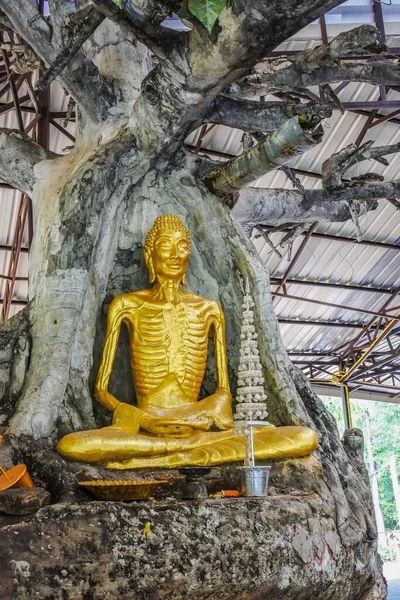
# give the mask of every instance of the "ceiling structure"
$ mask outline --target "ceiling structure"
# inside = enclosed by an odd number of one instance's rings
[[[353,222],[313,224],[289,246],[280,246],[284,233],[269,233],[276,251],[261,238],[253,238],[262,259],[270,272],[272,293],[284,343],[293,361],[311,380],[318,393],[332,396],[347,384],[353,397],[400,402],[400,212],[383,200],[377,209],[361,218],[363,241],[357,242]],[[306,189],[321,187],[321,167],[325,159],[350,143],[360,144],[371,139],[379,146],[400,142],[400,93],[378,86],[342,82],[335,89],[345,109],[343,114],[338,110],[324,122],[325,135],[322,143],[305,154],[291,160],[290,165]],[[18,75],[9,70],[14,55],[4,48],[0,55],[0,126],[24,131],[40,144],[56,153],[66,154],[74,144],[74,118],[68,113],[68,98],[56,81],[49,91],[37,92],[33,89],[38,73]],[[29,288],[29,251],[34,235],[30,198],[0,182],[0,321],[11,317],[27,303]],[[349,0],[300,32],[273,52],[273,56],[295,53],[324,43],[342,32],[364,23],[375,22],[388,46],[387,57],[400,56],[400,0],[386,4],[372,0]],[[193,133],[186,141],[189,150],[225,161],[242,152],[242,131],[221,126],[207,125]],[[365,162],[354,167],[350,175],[358,175],[371,171],[384,175],[386,182],[396,178],[400,161],[397,155],[391,155],[387,166]],[[276,170],[257,180],[253,185],[261,187],[292,188],[283,171]],[[324,100],[320,89],[311,89],[317,100]],[[370,57],[350,57],[345,60],[370,60]],[[47,1],[41,0],[40,5],[46,15]],[[170,26],[176,27],[178,19],[171,19]]]

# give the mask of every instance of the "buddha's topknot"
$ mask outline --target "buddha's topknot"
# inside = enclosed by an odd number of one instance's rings
[[[190,236],[189,232],[184,225],[181,220],[178,216],[174,215],[166,214],[168,215],[162,215],[157,217],[152,227],[148,233],[145,241],[144,248],[149,250],[151,252],[153,248],[155,239],[158,234],[159,233],[164,230],[169,230],[181,232],[186,236],[190,250]]]

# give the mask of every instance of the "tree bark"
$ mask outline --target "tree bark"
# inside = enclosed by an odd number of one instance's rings
[[[320,120],[332,116],[332,107],[321,105],[311,105],[289,102],[267,102],[263,103],[247,100],[238,100],[227,96],[219,95],[214,101],[204,116],[204,121],[241,129],[245,131],[255,132],[259,131],[266,132],[272,132],[281,127],[287,120],[296,116],[300,116],[303,126],[315,127]]]
[[[0,429],[5,428],[9,419],[15,411],[15,405],[21,394],[26,378],[29,366],[31,347],[31,337],[29,313],[29,307],[26,307],[11,319],[1,326],[0,332]]]
[[[297,154],[305,152],[317,143],[318,138],[304,131],[300,126],[298,117],[294,117],[285,123],[264,141],[247,150],[221,167],[212,170],[205,178],[206,185],[217,195],[221,197],[227,196],[244,187],[259,177],[281,165],[285,164]]]
[[[104,120],[108,113],[110,106],[116,103],[116,96],[112,85],[103,78],[93,61],[89,60],[84,52],[78,52],[67,68],[63,72],[59,79],[65,87],[79,103],[81,109],[89,119],[95,122]],[[47,67],[56,60],[61,49],[60,42],[63,40],[57,39],[48,23],[40,14],[35,6],[28,0],[22,0],[16,4],[13,0],[0,0],[0,7],[6,14],[15,32],[21,37],[44,62]]]
[[[239,97],[243,95],[265,95],[276,92],[287,92],[304,89],[311,86],[333,83],[339,81],[356,81],[379,84],[384,82],[388,85],[399,86],[400,72],[397,65],[389,62],[349,63],[340,62],[342,57],[354,55],[377,54],[383,49],[379,39],[379,31],[372,25],[363,25],[355,29],[340,34],[329,43],[302,52],[293,58],[285,57],[259,62],[249,73],[226,89],[226,93]]]
[[[342,222],[351,219],[349,200],[356,199],[367,200],[360,205],[359,211],[360,215],[377,208],[377,199],[386,197],[387,188],[384,193],[380,186],[370,185],[368,191],[363,187],[344,190],[342,195],[330,193],[325,190],[308,190],[305,194],[296,190],[277,189],[247,188],[242,190],[238,193],[232,213],[236,221],[240,223],[245,231],[250,233],[253,228],[262,225],[270,225],[275,228],[284,227],[288,224],[311,223],[322,221],[331,222]],[[394,184],[386,184],[390,187]]]
[[[36,144],[26,135],[17,130],[4,129],[0,129],[0,171],[3,180],[16,188],[29,195],[33,195],[33,190],[37,177],[35,173],[35,168],[40,162],[54,158],[55,155]]]

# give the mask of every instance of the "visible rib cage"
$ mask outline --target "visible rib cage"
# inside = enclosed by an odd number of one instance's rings
[[[199,391],[204,375],[206,363],[208,343],[208,335],[211,323],[212,312],[209,305],[205,307],[199,303],[180,303],[177,307],[171,303],[163,306],[149,303],[141,308],[141,319],[134,323],[131,345],[132,367],[135,377],[135,385],[138,396],[144,399],[167,380],[174,381],[189,401],[195,402],[198,398]]]

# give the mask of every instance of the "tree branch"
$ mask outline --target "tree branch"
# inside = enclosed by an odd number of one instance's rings
[[[383,155],[400,152],[400,143],[390,146],[371,148],[373,140],[358,148],[352,144],[335,154],[324,162],[322,169],[322,189],[305,190],[289,170],[288,174],[297,190],[248,188],[230,196],[226,202],[233,210],[233,214],[241,223],[249,234],[254,227],[271,226],[277,229],[302,223],[311,223],[321,221],[345,221],[351,218],[355,226],[357,238],[361,240],[362,234],[359,216],[365,212],[376,208],[378,200],[385,199],[392,203],[396,208],[400,210],[400,180],[383,183],[383,177],[369,174],[343,181],[342,176],[350,167],[360,161],[372,159],[388,164]]]
[[[211,33],[187,11],[187,3],[183,2],[178,16],[192,22],[192,30],[178,36],[179,41],[168,49],[168,56],[149,75],[142,85],[143,95],[136,104],[130,123],[131,133],[140,141],[139,149],[158,151],[164,148],[169,154],[180,147],[188,133],[200,125],[211,102],[228,85],[246,73],[249,68],[298,30],[328,10],[339,4],[340,0],[290,0],[230,0],[220,15]]]
[[[227,3],[227,7],[218,18],[218,28],[214,25],[215,37],[208,35],[204,27],[200,26],[197,20],[184,12],[184,16],[192,21],[194,29],[189,36],[195,47],[194,55],[204,63],[218,64],[222,63],[230,64],[232,70],[235,74],[231,81],[239,77],[241,68],[248,71],[249,67],[261,60],[267,53],[300,29],[341,2],[333,0],[304,0],[300,2],[293,0],[272,0],[268,3],[264,0],[232,0]],[[199,37],[201,37],[201,47],[199,47]],[[267,30],[269,35],[264,35]]]
[[[285,229],[288,224],[312,223],[321,221],[336,222],[341,222],[349,220],[351,216],[348,200],[337,195],[330,195],[326,190],[307,190],[307,198],[298,190],[250,188],[242,189],[236,196],[236,203],[232,210],[232,215],[242,226],[249,235],[254,227],[267,226],[273,226],[276,230]],[[380,189],[375,191],[370,190],[370,196],[368,200],[358,204],[357,209],[360,215],[377,208],[377,198],[384,198],[385,190]],[[387,184],[389,193],[393,192],[392,186],[397,187],[397,193],[400,189],[400,181],[392,184]],[[359,190],[353,190],[353,197],[355,197]],[[362,187],[363,192],[360,196],[368,196]]]
[[[69,32],[65,30],[72,29],[82,21],[94,10],[89,0],[48,0],[51,23],[54,37],[58,39],[61,46],[65,44],[63,38],[66,34],[68,38]]]
[[[125,14],[129,21],[149,35],[157,38],[160,34],[159,27],[166,17],[170,15],[174,10],[178,10],[182,0],[122,0],[121,5],[121,11]],[[98,5],[102,3],[106,5],[110,6],[108,0],[92,0],[93,3]]]
[[[232,207],[233,216],[237,219],[249,234],[254,227],[265,226],[272,226],[277,230],[283,230],[290,224],[291,226],[301,223],[311,223],[320,221],[341,222],[353,218],[352,211],[359,216],[376,208],[378,200],[395,200],[394,204],[396,207],[396,200],[400,198],[400,179],[392,182],[375,184],[371,183],[357,186],[352,188],[329,191],[325,189],[307,190],[305,194],[297,190],[277,189],[268,189],[249,187],[235,193],[228,204]],[[348,204],[355,201],[351,208]]]
[[[316,143],[316,139],[310,134],[305,132],[299,124],[297,116],[285,122],[281,127],[264,141],[256,145],[222,166],[210,172],[204,179],[206,185],[218,196],[226,196],[244,187],[252,181],[280,165],[284,164],[297,154],[305,152]]]
[[[267,233],[261,226],[257,226],[256,229],[259,235],[255,237],[261,236],[274,253],[275,254],[282,260],[283,256],[279,250],[277,249],[272,241],[269,237]],[[249,235],[252,234],[250,230]]]
[[[215,123],[252,132],[272,132],[282,126],[289,119],[299,115],[303,129],[314,128],[321,120],[332,116],[332,107],[328,105],[320,105],[312,103],[306,104],[290,102],[268,102],[264,103],[248,100],[239,100],[221,95],[214,100],[204,118],[204,122]]]
[[[85,19],[93,9],[93,7],[90,0],[80,0],[76,3],[76,10],[66,16],[65,21],[65,25],[69,28],[73,28]]]
[[[370,83],[376,85],[385,85],[397,89],[400,85],[400,68],[398,62],[386,61],[376,61],[364,63],[349,63],[324,65],[310,73],[301,72],[298,68],[294,68],[291,62],[286,63],[280,71],[277,62],[267,64],[262,62],[250,76],[238,84],[230,87],[229,90],[234,90],[232,95],[265,95],[269,93],[299,91],[311,86],[315,86],[338,82],[347,81]],[[240,90],[239,94],[235,93],[235,89]]]
[[[7,21],[14,31],[32,47],[37,55],[41,57],[44,62],[49,62],[55,55],[55,49],[52,43],[52,34],[51,29],[46,20],[42,17],[33,3],[29,0],[19,0],[17,3],[12,0],[0,0],[0,8],[7,16]]]
[[[75,26],[73,33],[68,44],[57,57],[46,72],[37,83],[36,88],[39,90],[43,90],[47,88],[51,82],[55,80],[66,67],[77,53],[86,41],[94,32],[104,19],[105,16],[93,11],[81,22]]]
[[[49,160],[57,156],[36,144],[26,135],[17,130],[5,129],[0,129],[0,177],[6,182],[14,187],[31,196],[33,191],[36,178],[34,171],[35,165],[44,160]]]
[[[357,81],[396,86],[400,85],[400,69],[397,64],[385,61],[362,63],[340,63],[340,57],[369,53],[374,54],[383,49],[379,39],[379,32],[373,25],[364,25],[348,32],[342,33],[329,43],[300,53],[294,57],[283,57],[259,63],[242,79],[228,88],[226,92],[234,96],[249,95],[264,95],[275,92],[301,90],[310,86],[320,85],[340,81]]]
[[[160,26],[163,20],[170,15],[173,10],[177,10],[180,4],[180,0],[171,0],[164,2],[160,2],[152,0],[144,0],[139,3],[132,0],[124,0],[121,4],[121,8],[112,0],[90,0],[96,9],[104,16],[124,26],[134,34],[143,43],[154,52],[157,57],[161,59],[165,59],[167,55],[164,46],[164,38],[176,37],[175,32],[168,32]]]
[[[354,165],[366,160],[375,160],[387,166],[388,164],[387,160],[383,158],[386,155],[400,152],[400,143],[392,145],[370,148],[375,141],[371,140],[359,147],[351,144],[333,155],[325,161],[322,166],[322,181],[325,188],[331,190],[349,187],[349,181],[343,181],[343,174]],[[370,179],[372,174],[368,174],[361,177]],[[355,183],[360,179],[354,179]],[[357,186],[357,183],[352,184]]]
[[[348,203],[350,213],[354,226],[356,234],[356,238],[359,243],[362,239],[362,232],[361,225],[359,219],[359,212],[360,204],[355,200],[349,200]]]
[[[0,30],[9,33],[14,33],[14,29],[13,29],[11,21],[10,21],[5,13],[1,10],[0,11]]]
[[[82,51],[78,51],[69,65],[64,70],[60,76],[60,80],[63,85],[77,102],[88,117],[95,121],[105,119],[109,108],[115,101],[114,89],[101,76],[97,68],[92,61],[88,60]],[[40,57],[47,66],[55,62],[63,47],[55,43],[51,29],[46,21],[40,14],[30,0],[0,0],[0,9],[4,11],[13,29],[32,49],[35,54]]]

